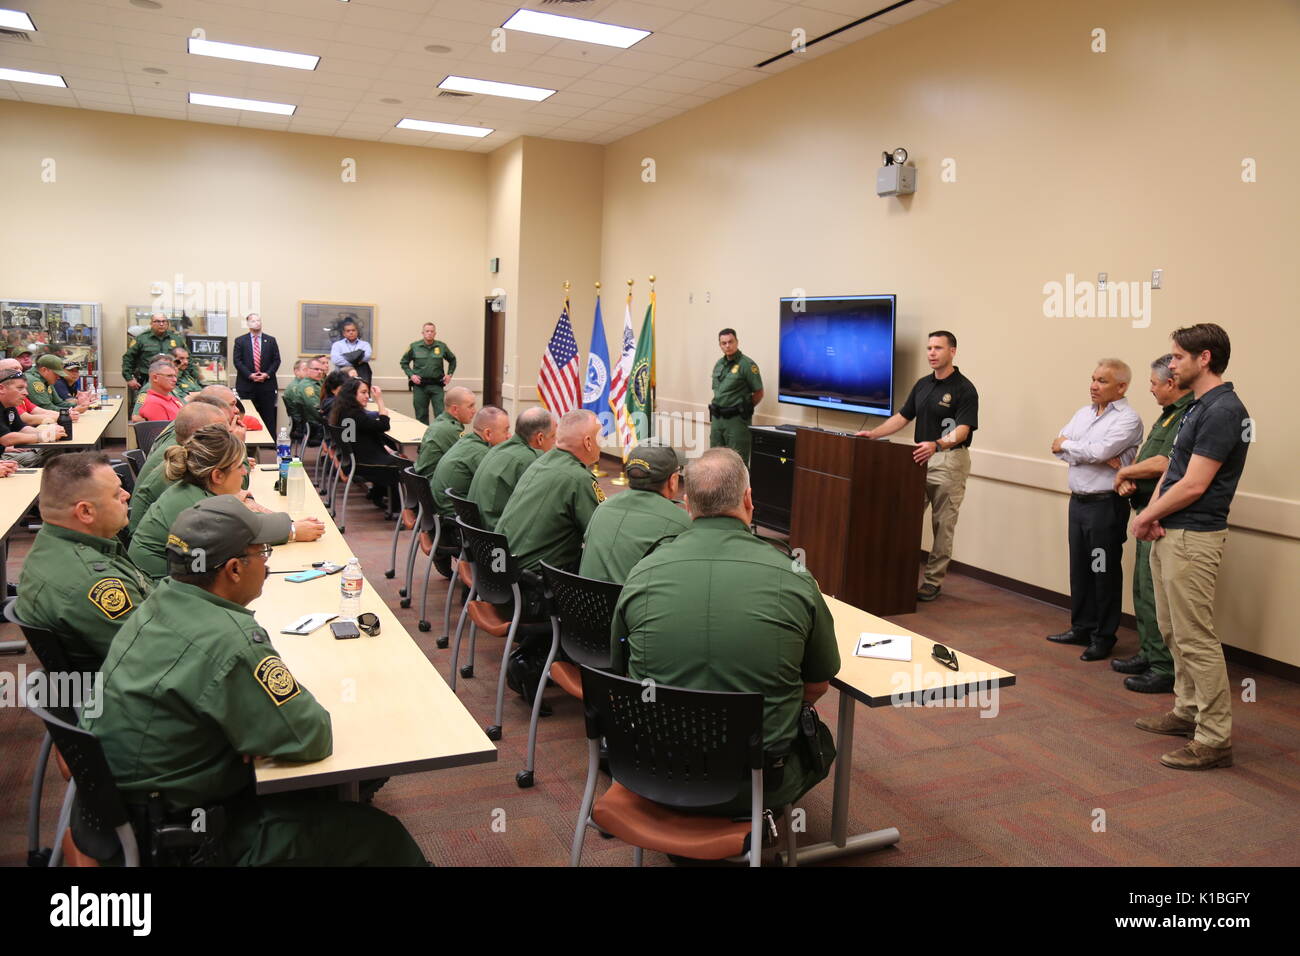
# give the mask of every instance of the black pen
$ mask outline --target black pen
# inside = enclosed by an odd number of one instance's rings
[[[867,648],[890,643],[892,642],[892,638],[890,639],[885,639],[861,645],[863,649]]]

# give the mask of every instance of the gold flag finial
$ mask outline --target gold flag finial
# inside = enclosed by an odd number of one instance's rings
[[[656,280],[655,275],[651,275],[647,278],[649,278],[649,282],[653,285]]]
[[[594,284],[597,291],[598,293],[601,287],[601,282],[597,280]]]
[[[563,284],[564,289],[567,295],[569,291],[571,286],[571,282],[569,280],[565,280]]]

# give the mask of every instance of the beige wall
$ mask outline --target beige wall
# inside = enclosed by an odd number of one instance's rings
[[[1300,185],[1290,173],[1300,155],[1297,5],[1276,0],[1251,3],[1250,17],[1227,17],[1211,2],[1073,3],[1026,0],[962,0],[611,145],[606,152],[602,271],[607,283],[638,275],[638,328],[645,273],[658,273],[659,397],[664,408],[699,412],[707,402],[718,327],[734,325],[769,385],[758,420],[816,423],[816,413],[775,401],[777,301],[783,295],[891,292],[899,295],[900,395],[926,370],[921,349],[927,330],[949,327],[960,337],[959,365],[979,386],[983,402],[972,477],[957,537],[957,560],[1066,593],[1064,472],[1047,447],[1074,410],[1088,401],[1086,384],[1095,358],[1116,353],[1140,369],[1167,349],[1168,331],[1178,325],[1218,320],[1234,337],[1230,375],[1259,425],[1236,503],[1218,602],[1225,642],[1300,664],[1300,639],[1285,597],[1300,575],[1300,510],[1293,464],[1299,431],[1290,412],[1291,375],[1275,373],[1281,328],[1294,326],[1294,269]],[[1154,292],[1150,327],[1136,329],[1129,319],[1045,319],[1043,284],[1107,271],[1112,282],[1144,279],[1164,268],[1165,288]],[[906,145],[918,170],[918,193],[900,201],[873,194],[880,151]],[[856,430],[863,417],[824,412],[821,426]],[[1139,383],[1132,402],[1149,426],[1156,407]],[[1090,52],[1092,28],[1107,29],[1107,53]],[[1259,182],[1240,181],[1245,156],[1258,162]],[[944,159],[956,160],[956,182],[939,181]],[[645,157],[656,160],[656,182],[640,178]]]
[[[105,320],[104,360],[111,384],[119,384],[127,305],[149,304],[152,281],[171,283],[177,272],[196,282],[259,282],[264,328],[277,338],[286,360],[299,352],[298,302],[307,299],[377,305],[375,374],[391,391],[393,408],[411,409],[398,359],[426,320],[432,318],[463,364],[462,383],[477,386],[482,363],[480,272],[487,225],[487,156],[0,101],[0,182],[4,182],[6,215],[29,226],[0,232],[0,295],[78,299],[103,303]],[[56,160],[57,182],[40,182],[44,157]],[[342,182],[342,159],[356,160],[357,182]],[[281,382],[291,379],[291,360],[281,367]]]

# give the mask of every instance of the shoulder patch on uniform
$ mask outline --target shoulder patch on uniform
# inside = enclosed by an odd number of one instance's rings
[[[43,393],[47,390],[46,384],[42,381],[36,381],[32,383],[32,385],[35,391]]]
[[[122,580],[117,577],[108,577],[100,580],[93,585],[87,595],[90,602],[99,609],[109,620],[116,620],[132,610],[134,605]]]
[[[606,500],[606,496],[602,489],[601,489],[597,480],[593,479],[591,484],[597,501],[601,503]]]
[[[311,397],[315,395],[315,391],[314,386],[307,386],[303,388],[303,392],[306,396]]]
[[[758,368],[756,364],[751,363],[751,374],[758,374]]]
[[[254,670],[255,678],[278,707],[297,696],[302,690],[287,667],[278,656],[269,656],[259,661]]]

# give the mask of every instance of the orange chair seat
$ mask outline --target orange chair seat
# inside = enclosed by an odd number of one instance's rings
[[[470,562],[466,560],[458,561],[457,572],[458,577],[467,589],[473,586],[473,579],[472,566]]]
[[[580,674],[576,666],[570,663],[561,661],[554,661],[551,666],[550,677],[561,689],[571,696],[579,700],[583,699]]]
[[[65,831],[62,843],[63,851],[63,858],[62,865],[69,867],[99,867],[100,865],[98,861],[79,850],[72,836],[71,828]]]
[[[502,618],[493,604],[483,601],[470,601],[468,607],[468,614],[471,620],[480,630],[493,636],[503,638],[507,636],[510,626],[510,620]]]
[[[642,798],[615,781],[606,793],[597,800],[591,815],[594,822],[604,831],[633,846],[694,859],[715,860],[737,856],[745,852],[751,826],[749,821],[735,822],[725,818],[686,814]]]

